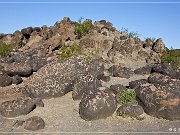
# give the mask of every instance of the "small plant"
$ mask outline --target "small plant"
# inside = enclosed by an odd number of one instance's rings
[[[163,53],[162,57],[161,58],[161,62],[166,63],[170,63],[171,64],[173,68],[178,69],[180,66],[180,50],[176,50],[172,48],[169,50],[167,47]]]
[[[142,35],[137,32],[131,32],[128,34],[130,38],[138,38]]]
[[[143,116],[137,116],[133,118],[136,118],[134,119],[141,121],[145,119],[145,117]]]
[[[78,20],[79,21],[75,23],[76,29],[75,30],[75,34],[77,34],[77,38],[79,39],[83,36],[84,36],[89,33],[89,32],[92,28],[92,25],[88,22],[85,21],[82,23],[83,18],[82,17]]]
[[[129,90],[125,90],[121,92],[119,98],[118,103],[121,104],[125,104],[129,102],[137,103],[136,98],[136,94],[134,89],[127,89]]]
[[[0,44],[0,54],[1,56],[5,56],[9,55],[9,54],[13,48],[12,47],[11,45]]]
[[[124,119],[126,117],[126,113],[124,112],[120,112],[116,115],[123,117]]]
[[[62,59],[69,58],[73,56],[77,56],[81,54],[81,50],[78,44],[74,42],[71,46],[66,46],[65,43],[62,43],[62,45],[59,51],[59,57]]]

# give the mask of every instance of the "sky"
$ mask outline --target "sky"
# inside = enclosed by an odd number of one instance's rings
[[[164,42],[168,48],[172,47],[180,50],[180,0],[157,0],[153,2],[152,0],[147,1],[139,0],[135,1],[135,0],[122,1],[118,0],[91,0],[87,1],[79,0],[66,0],[62,1],[56,0],[26,0],[0,0],[0,7],[1,11],[0,16],[0,33],[12,33],[23,28],[30,26],[34,27],[39,26],[45,25],[50,26],[54,25],[56,21],[62,20],[65,16],[69,17],[73,21],[77,21],[80,17],[92,19],[94,23],[94,21],[102,20],[106,20],[110,22],[119,30],[123,28],[127,28],[129,32],[138,32],[141,36],[140,38],[143,40],[148,37],[156,38],[162,38]],[[66,3],[57,3],[59,2],[68,2]],[[53,1],[55,3],[49,3]],[[23,3],[27,1],[29,3]],[[146,1],[148,3],[142,3]],[[83,3],[88,2],[90,3]],[[119,3],[124,2],[126,3]]]

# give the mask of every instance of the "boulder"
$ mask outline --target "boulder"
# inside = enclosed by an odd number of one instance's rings
[[[89,91],[96,90],[97,88],[102,86],[100,80],[99,80],[95,78],[91,75],[90,74],[88,75],[83,75],[81,76],[76,80],[74,85],[73,88],[72,96],[73,100],[78,100],[82,98],[85,93],[86,95]]]
[[[29,64],[21,63],[4,63],[0,64],[0,65],[4,67],[3,70],[3,71],[9,75],[17,75],[24,76],[28,76],[32,74],[32,68]]]
[[[129,102],[125,104],[124,104],[117,109],[117,111],[116,111],[118,116],[123,116],[136,117],[143,114],[144,112],[143,108],[140,106],[140,105]]]
[[[36,116],[32,116],[34,117],[29,118],[26,120],[25,121],[24,125],[24,129],[28,130],[35,131],[42,129],[43,129],[45,128],[45,124],[44,120],[40,117]]]
[[[11,77],[10,77],[6,74],[0,71],[0,87],[4,87],[9,85],[13,82],[12,81]]]
[[[169,88],[174,90],[177,91],[180,89],[180,80],[178,79],[172,79],[171,77],[163,75],[164,74],[156,73],[152,73],[148,78],[148,82],[157,86],[159,85],[160,86],[164,86],[169,87]]]
[[[141,85],[137,88],[136,89],[136,93],[137,97],[141,102],[143,106],[145,112],[150,115],[160,118],[162,118],[170,120],[180,120],[180,92],[178,87],[177,90],[172,89],[169,87],[163,87],[162,90],[159,86],[159,88],[156,87],[152,84],[147,83],[142,85]]]
[[[157,39],[153,45],[153,49],[152,47],[153,51],[155,51],[157,53],[162,53],[163,52],[165,48],[165,44],[163,42],[161,38]]]
[[[41,28],[39,27],[35,27],[34,26],[33,31],[40,32],[41,30]]]
[[[22,34],[27,38],[29,38],[32,32],[33,32],[33,28],[31,27],[26,27],[28,28],[23,28],[21,31]]]
[[[18,75],[16,75],[12,77],[12,84],[16,84],[16,85],[21,83],[23,81],[21,77]]]
[[[107,90],[97,90],[93,92],[88,93],[90,94],[85,94],[81,100],[80,104],[79,105],[79,113],[81,118],[87,121],[95,120],[100,119],[106,118],[112,115],[116,109],[117,105],[117,102],[115,98],[111,92]]]
[[[117,85],[111,85],[110,88],[114,93],[116,96],[119,92],[120,94],[123,90],[127,90],[128,89],[124,86],[120,84],[115,84]]]
[[[147,65],[145,66],[134,70],[135,75],[136,74],[150,74],[152,69],[153,65]]]
[[[164,75],[170,76],[171,78],[175,78],[175,79],[179,77],[177,74],[177,73],[172,67],[169,63],[162,63],[158,64],[155,64],[152,69],[152,72],[155,72],[160,73]]]
[[[0,109],[0,114],[5,117],[11,118],[13,117],[17,117],[23,115],[27,115],[29,113],[38,105],[42,107],[44,106],[44,105],[41,99],[25,99],[19,98],[16,100],[6,101],[1,104]]]
[[[24,82],[28,84],[28,88],[27,93],[29,93],[29,96],[32,97],[47,98],[58,97],[62,96],[71,91],[72,91],[74,85],[77,79],[85,74],[89,74],[96,78],[99,74],[102,69],[101,65],[98,61],[90,62],[92,63],[87,63],[84,58],[80,57],[78,58],[73,58],[64,60],[57,62],[53,62],[46,65],[37,71],[37,73],[29,77],[29,78]]]
[[[130,87],[134,89],[135,89],[141,85],[148,83],[148,80],[146,79],[139,79],[141,80],[137,80],[129,82],[129,87]]]
[[[121,67],[120,65],[114,65],[112,66],[107,70],[111,73],[109,74],[111,74],[115,77],[128,78],[130,78],[131,75],[133,75],[133,71],[129,68],[125,67]]]

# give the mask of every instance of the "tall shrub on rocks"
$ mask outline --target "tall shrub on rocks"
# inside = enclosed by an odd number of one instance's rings
[[[75,30],[75,34],[77,34],[77,38],[79,39],[83,36],[84,36],[89,33],[89,32],[92,28],[92,26],[91,22],[87,21],[84,21],[82,24],[82,18],[83,20],[82,16],[78,21],[78,22],[75,23],[76,29]]]

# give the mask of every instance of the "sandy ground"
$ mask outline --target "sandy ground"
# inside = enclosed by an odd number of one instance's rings
[[[45,99],[43,100],[45,107],[38,107],[29,114],[27,115],[12,119],[7,119],[0,116],[0,134],[38,134],[38,135],[45,134],[94,134],[110,134],[114,135],[119,134],[153,134],[151,133],[158,134],[169,134],[171,133],[176,134],[180,134],[180,121],[169,121],[164,119],[160,119],[149,116],[144,113],[145,119],[141,121],[135,119],[129,118],[124,118],[114,115],[105,119],[98,120],[92,121],[85,121],[79,117],[78,108],[80,101],[72,101],[72,92],[71,92],[62,97],[51,99]],[[23,127],[14,128],[13,126],[16,120],[26,119],[32,116],[39,116],[44,119],[46,125],[44,129],[37,131],[28,131],[23,129]],[[128,85],[128,82],[132,80],[136,80],[138,76],[134,76],[127,80],[128,79],[112,78],[110,82],[106,83],[107,86],[113,83],[114,84],[121,82],[121,84]],[[141,76],[140,78],[147,78],[147,76]],[[172,131],[175,130],[177,131]]]

